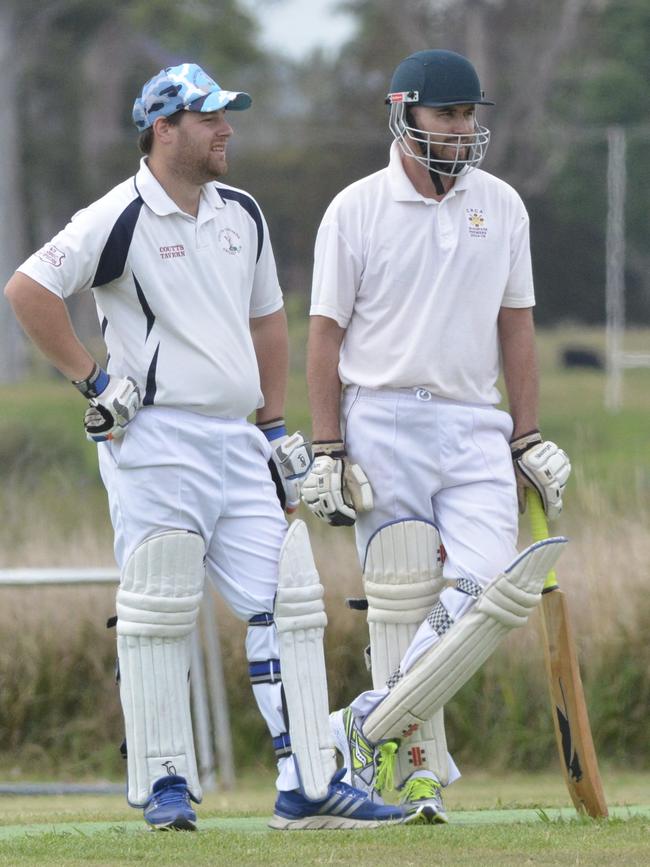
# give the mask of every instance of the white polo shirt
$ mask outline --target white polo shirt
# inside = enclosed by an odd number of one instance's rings
[[[243,418],[263,404],[258,368],[248,321],[280,310],[283,304],[266,223],[257,203],[249,194],[217,182],[203,186],[197,218],[182,212],[156,180],[143,158],[138,173],[77,214],[65,228],[18,269],[61,297],[92,289],[109,355],[108,370],[113,375],[134,377],[142,389],[143,404],[171,406],[223,418]]]
[[[404,171],[398,147],[393,143],[388,167],[347,187],[332,202],[325,214],[316,239],[311,314],[332,318],[346,330],[340,352],[339,373],[342,383],[375,388],[422,387],[441,397],[470,403],[495,404],[501,400],[496,384],[499,372],[497,319],[501,306],[527,308],[535,304],[529,243],[529,222],[526,210],[516,191],[503,181],[479,169],[462,174],[441,202],[423,197],[415,189]]]

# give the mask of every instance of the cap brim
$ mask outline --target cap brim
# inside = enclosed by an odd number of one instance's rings
[[[224,109],[231,110],[244,110],[249,108],[252,103],[252,99],[249,94],[242,92],[236,92],[221,90],[214,90],[189,104],[186,110],[203,113],[217,111]]]

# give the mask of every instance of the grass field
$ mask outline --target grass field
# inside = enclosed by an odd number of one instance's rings
[[[73,865],[91,863],[98,865],[144,864],[239,865],[345,864],[374,867],[396,863],[403,865],[587,865],[647,865],[650,830],[650,775],[635,773],[608,775],[606,781],[613,817],[606,821],[581,820],[568,805],[559,774],[488,775],[483,772],[470,772],[449,790],[447,802],[452,822],[447,827],[393,828],[359,832],[277,833],[265,828],[273,803],[273,779],[266,770],[244,777],[234,792],[208,794],[199,808],[201,830],[199,834],[148,834],[136,811],[126,806],[122,796],[5,797],[0,803],[0,864]]]
[[[603,352],[603,331],[568,327],[540,334],[543,432],[568,450],[574,467],[560,529],[572,539],[558,572],[571,604],[608,802],[617,806],[615,818],[605,823],[575,819],[558,771],[504,775],[503,769],[556,766],[539,643],[534,624],[514,634],[448,708],[449,737],[453,752],[482,772],[468,772],[446,797],[455,822],[444,828],[394,828],[372,833],[283,835],[265,830],[273,799],[270,750],[257,751],[265,736],[243,678],[242,627],[222,608],[218,609],[239,764],[248,768],[235,793],[210,794],[200,808],[204,831],[197,835],[149,835],[121,797],[0,797],[0,864],[346,864],[363,865],[514,864],[650,865],[650,817],[635,814],[629,805],[650,805],[647,711],[650,704],[650,606],[647,593],[650,557],[650,370],[626,371],[624,409],[614,416],[603,411],[604,372],[564,369],[558,361],[565,346],[581,346]],[[118,696],[111,682],[114,637],[102,628],[113,609],[111,589],[0,591],[0,666],[0,779],[121,779],[122,767],[116,757],[121,729]],[[113,566],[111,534],[92,447],[80,435],[83,401],[65,382],[41,377],[25,385],[0,388],[0,566]],[[360,593],[360,578],[351,532],[329,530],[310,520],[315,553],[326,588],[330,625],[327,644],[333,700],[352,693],[367,676],[358,660],[365,639],[357,616],[343,608],[343,597]],[[304,374],[305,327],[293,317],[293,356],[287,417],[290,426],[309,430]],[[625,348],[648,352],[650,331],[628,332]],[[521,542],[528,540],[524,521]]]
[[[624,411],[613,416],[603,410],[605,376],[601,370],[565,369],[559,361],[564,347],[581,346],[603,353],[603,330],[567,327],[539,334],[543,431],[567,449],[574,465],[559,530],[571,538],[558,570],[569,599],[597,741],[608,762],[650,767],[644,723],[650,703],[650,604],[647,593],[650,553],[650,369],[626,371]],[[1,589],[0,622],[0,679],[5,700],[0,703],[0,778],[35,778],[45,773],[56,779],[69,772],[79,780],[122,773],[115,745],[121,738],[120,709],[112,679],[115,637],[102,626],[115,609],[112,588],[15,590]],[[0,566],[113,566],[111,533],[104,494],[97,474],[95,448],[81,437],[82,399],[61,378],[47,378],[42,374],[29,383],[0,388]],[[555,754],[547,723],[547,704],[539,641],[533,617],[528,629],[515,632],[447,710],[451,745],[463,763],[542,769]],[[360,574],[350,528],[330,529],[306,515],[326,594],[330,624],[327,635],[332,703],[345,701],[368,682],[360,654],[366,637],[359,615],[344,608],[344,597],[361,593]],[[232,714],[241,722],[235,733],[238,762],[250,766],[260,755],[250,744],[266,744],[262,724],[246,685],[242,626],[221,606],[218,611]],[[309,429],[304,372],[306,322],[292,312],[292,365],[287,417],[290,426]],[[625,348],[641,351],[650,345],[650,330],[628,332]],[[527,521],[522,521],[521,545],[528,541]]]
[[[104,494],[98,478],[94,445],[86,443],[80,430],[84,404],[77,393],[57,375],[46,379],[42,365],[38,379],[18,385],[0,386],[0,482],[0,548],[4,565],[65,565],[93,560],[96,565],[111,563],[110,531]],[[559,361],[565,347],[585,347],[604,355],[603,329],[567,326],[539,333],[541,380],[541,423],[544,434],[564,447],[572,459],[573,475],[568,487],[562,530],[569,533],[589,520],[603,524],[611,517],[637,518],[645,524],[650,513],[650,369],[628,370],[624,378],[624,405],[620,413],[611,414],[604,411],[605,374],[602,370],[564,368]],[[304,372],[307,321],[299,309],[301,302],[294,301],[291,306],[292,357],[287,408],[288,426],[311,433]],[[624,346],[631,351],[649,351],[650,329],[628,331]]]

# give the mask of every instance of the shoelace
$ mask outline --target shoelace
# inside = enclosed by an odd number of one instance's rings
[[[435,780],[429,777],[417,777],[408,781],[403,790],[402,800],[407,801],[413,801],[436,798],[441,788],[441,784]]]
[[[184,802],[189,803],[189,797],[186,790],[180,786],[171,786],[163,789],[155,794],[154,801],[157,805],[165,804],[171,801],[177,801],[181,798]]]
[[[388,741],[378,746],[378,767],[374,787],[380,793],[394,790],[394,775],[397,758],[398,744],[396,741]]]

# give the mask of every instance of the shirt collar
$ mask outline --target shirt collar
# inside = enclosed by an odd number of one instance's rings
[[[402,151],[397,141],[393,141],[390,151],[390,158],[388,168],[388,175],[390,190],[395,201],[418,201],[429,203],[435,200],[421,195],[415,188],[405,172],[401,157]],[[465,171],[457,177],[453,186],[445,198],[451,198],[457,193],[467,188],[471,171]]]
[[[187,216],[170,197],[152,173],[147,164],[147,157],[143,156],[140,162],[140,167],[135,178],[135,182],[138,192],[148,207],[158,216],[164,216],[177,213]],[[210,209],[215,208],[223,208],[225,204],[218,192],[216,185],[212,181],[202,185],[199,214],[206,206]]]

